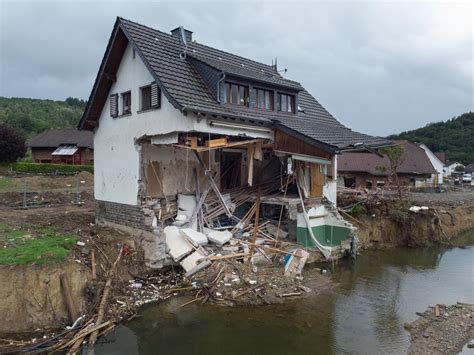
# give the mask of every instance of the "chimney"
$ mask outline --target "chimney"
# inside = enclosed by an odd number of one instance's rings
[[[176,37],[181,41],[183,42],[183,34],[185,43],[189,43],[192,42],[192,33],[194,32],[184,29],[183,26],[180,26],[176,28],[172,30],[171,29],[171,34]]]

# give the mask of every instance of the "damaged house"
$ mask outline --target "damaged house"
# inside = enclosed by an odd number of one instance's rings
[[[94,132],[96,221],[142,236],[145,241],[145,257],[149,266],[160,267],[169,262],[166,240],[178,231],[169,227],[185,229],[195,249],[201,244],[194,232],[209,235],[213,232],[223,232],[214,236],[214,241],[225,243],[227,238],[254,238],[256,234],[273,239],[286,238],[294,244],[317,250],[327,258],[347,247],[352,227],[338,216],[336,208],[337,155],[342,151],[366,147],[376,148],[389,144],[386,140],[352,131],[336,120],[301,84],[284,78],[274,65],[263,64],[198,43],[192,39],[192,31],[178,27],[169,34],[121,18],[117,18],[79,128]],[[178,246],[173,252],[175,261],[183,257]],[[255,239],[247,244],[255,246]]]

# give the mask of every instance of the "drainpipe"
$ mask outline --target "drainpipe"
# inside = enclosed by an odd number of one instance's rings
[[[225,80],[226,74],[223,72],[221,72],[221,77],[218,82],[217,85],[217,99],[218,103],[221,103],[220,92],[220,84]]]

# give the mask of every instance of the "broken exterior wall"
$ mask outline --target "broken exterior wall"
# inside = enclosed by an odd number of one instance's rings
[[[122,231],[126,233],[139,238],[138,242],[141,244],[144,254],[146,265],[151,268],[160,268],[166,265],[169,265],[171,261],[166,254],[166,246],[163,234],[161,228],[152,228],[153,215],[150,210],[139,206],[103,201],[96,201],[96,223],[111,227]]]
[[[201,189],[207,182],[207,178],[204,174],[204,170],[201,166],[193,151],[177,147],[166,145],[157,146],[146,143],[142,145],[141,153],[142,155],[141,159],[143,171],[144,188],[148,195],[152,197],[160,197],[175,195],[179,193],[186,194],[195,194],[195,189],[196,185],[193,170],[196,169],[200,183]],[[218,171],[219,164],[215,162],[214,151],[210,155],[213,170]],[[153,162],[153,168],[149,165]],[[152,188],[152,194],[150,194],[150,188]]]

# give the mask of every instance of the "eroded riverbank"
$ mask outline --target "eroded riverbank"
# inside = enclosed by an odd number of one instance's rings
[[[183,301],[175,298],[158,305],[148,305],[139,312],[141,317],[126,323],[107,339],[110,343],[99,345],[96,350],[98,354],[167,354],[217,354],[268,353],[277,354],[300,353],[374,353],[395,354],[406,353],[410,345],[410,334],[402,326],[417,319],[416,313],[438,303],[454,304],[458,301],[468,303],[474,302],[474,287],[471,274],[459,272],[473,267],[474,247],[460,248],[438,247],[425,248],[400,248],[363,252],[356,262],[345,261],[334,265],[330,279],[339,286],[330,290],[322,290],[321,294],[277,305],[258,307],[218,307],[211,305],[191,305],[183,309],[176,309]]]

